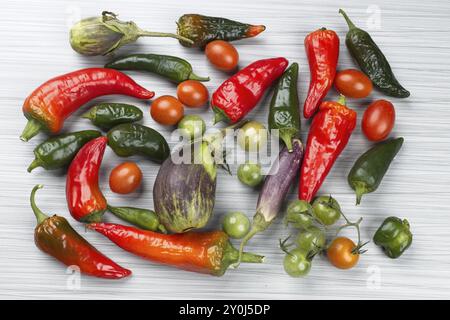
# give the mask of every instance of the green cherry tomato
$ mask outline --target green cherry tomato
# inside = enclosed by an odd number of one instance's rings
[[[306,229],[312,226],[314,220],[313,217],[313,213],[312,206],[308,202],[304,200],[300,200],[296,199],[289,203],[287,208],[286,221],[287,224],[292,224],[295,228]]]
[[[243,126],[242,126],[238,133],[238,143],[243,150],[247,151],[256,152],[263,149],[267,143],[267,130],[264,125],[259,122],[255,121],[250,121]]]
[[[305,276],[309,273],[311,266],[311,261],[307,257],[308,253],[304,250],[299,248],[297,248],[290,251],[285,256],[283,266],[284,264],[284,271],[292,277],[300,277]]]
[[[296,239],[296,243],[299,248],[304,250],[309,253],[310,252],[317,252],[321,250],[321,249],[325,247],[326,240],[325,233],[319,228],[314,226],[310,226],[307,230],[301,231],[298,235]]]
[[[263,176],[261,172],[261,166],[258,164],[247,163],[239,165],[237,173],[238,177],[238,178],[242,183],[251,187],[254,187],[260,184],[263,179]]]
[[[223,231],[230,237],[236,239],[240,239],[244,237],[249,232],[250,226],[250,221],[244,213],[240,212],[229,212],[224,218],[222,224]]]
[[[320,196],[315,199],[312,205],[313,209],[314,216],[323,224],[328,226],[332,225],[339,219],[341,215],[341,211],[340,207],[338,203],[335,199],[330,196]]]
[[[194,138],[198,138],[202,136],[206,129],[206,125],[205,122],[200,116],[196,115],[187,115],[182,118],[178,125],[178,129],[182,130],[183,134],[185,134],[189,139],[193,140]]]

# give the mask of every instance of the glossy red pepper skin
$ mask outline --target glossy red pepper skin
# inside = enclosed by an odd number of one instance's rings
[[[103,136],[90,141],[83,146],[72,161],[69,167],[66,180],[66,197],[69,210],[72,216],[77,220],[83,222],[97,222],[101,221],[102,216],[107,207],[107,202],[99,187],[98,181],[99,175],[99,170],[107,143],[107,138]]]
[[[307,140],[306,150],[301,169],[299,189],[299,199],[310,202],[322,184],[334,163],[347,144],[356,124],[357,115],[355,111],[345,106],[345,98],[341,97],[339,102],[324,101],[320,106],[318,112],[314,117],[311,124]]]
[[[87,68],[62,75],[49,80],[33,91],[26,99],[23,105],[23,112],[25,116],[29,121],[21,137],[22,140],[27,141],[42,130],[44,130],[52,134],[56,134],[62,129],[65,119],[87,102],[97,97],[105,95],[118,94],[130,96],[141,99],[149,99],[154,96],[154,92],[149,91],[137,84],[133,79],[117,70],[104,68]]]
[[[81,272],[93,276],[110,279],[119,279],[131,275],[131,271],[122,267],[104,255],[84,239],[81,235],[76,232],[64,217],[54,215],[50,217],[43,213],[36,205],[34,200],[34,196],[37,190],[43,187],[38,184],[33,190],[31,196],[31,205],[38,222],[34,233],[35,243],[38,248],[44,252],[52,256],[67,266],[77,266]]]
[[[224,121],[231,123],[236,123],[248,114],[257,104],[262,97],[267,88],[282,75],[289,62],[283,57],[278,58],[264,59],[252,63],[238,72],[228,79],[213,93],[211,101],[211,106],[215,114],[215,122]]]
[[[124,250],[128,251],[145,259],[167,265],[173,266],[184,270],[219,276],[224,274],[229,265],[236,262],[238,258],[238,251],[232,247],[226,234],[222,231],[196,232],[189,232],[174,234],[163,234],[151,231],[143,230],[132,227],[117,224],[105,223],[91,223],[87,227],[104,235]],[[249,253],[244,253],[241,261],[246,262],[259,263],[263,261],[263,257]]]
[[[323,98],[325,97],[332,86],[335,77],[339,53],[339,38],[335,31],[322,28],[307,35],[304,42],[310,69],[310,84],[308,93],[304,105],[303,114],[306,119],[312,117],[317,110]]]

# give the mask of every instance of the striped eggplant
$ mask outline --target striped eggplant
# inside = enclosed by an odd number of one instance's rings
[[[153,194],[154,208],[161,222],[167,230],[177,233],[185,232],[192,229],[205,226],[212,214],[215,201],[216,177],[216,168],[207,143],[203,141],[199,148],[200,160],[193,163],[183,163],[177,164],[172,161],[172,157],[168,157],[161,166],[158,173],[153,190]]]
[[[267,229],[281,211],[281,207],[290,188],[299,170],[303,154],[303,147],[302,142],[298,139],[293,139],[292,144],[293,148],[291,153],[286,146],[281,150],[277,159],[271,168],[264,182],[264,184],[260,192],[257,204],[256,212],[253,219],[250,231],[243,239],[240,246],[240,257],[246,244],[254,235]],[[240,260],[238,258],[238,265]]]

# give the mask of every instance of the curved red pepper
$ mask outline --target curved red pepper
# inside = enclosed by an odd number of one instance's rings
[[[68,266],[76,266],[84,273],[93,276],[110,279],[118,279],[126,277],[130,275],[131,271],[120,266],[100,252],[75,231],[64,217],[54,215],[50,217],[41,211],[35,204],[35,192],[44,186],[38,185],[33,188],[30,198],[31,206],[36,217],[37,223],[34,236],[36,245],[39,249],[55,258]]]
[[[318,108],[322,100],[326,95],[332,86],[335,77],[339,53],[339,38],[336,32],[322,28],[307,35],[304,42],[309,64],[311,77],[308,94],[304,104],[303,114],[307,119],[314,115]]]
[[[107,202],[98,185],[99,170],[103,157],[107,142],[107,137],[99,137],[89,142],[82,147],[72,161],[69,168],[66,181],[66,197],[70,214],[77,220],[83,222],[97,222],[101,221],[102,216],[107,207]]]
[[[345,147],[356,125],[357,114],[354,110],[350,109],[345,106],[345,97],[341,96],[338,102],[325,101],[321,105],[318,112],[313,119],[310,128],[307,140],[306,150],[301,169],[299,191],[299,199],[310,202],[322,184],[337,158]]]
[[[57,133],[62,129],[65,119],[87,102],[99,96],[115,94],[120,94],[135,97],[141,99],[149,99],[154,96],[154,92],[149,91],[139,85],[132,79],[123,73],[113,69],[101,68],[87,68],[62,75],[49,80],[37,88],[28,96],[23,105],[23,112],[28,122],[21,136],[22,140],[27,141],[37,134],[43,129],[53,134]]]
[[[227,80],[213,93],[211,101],[211,106],[215,114],[215,122],[224,121],[234,123],[240,120],[254,108],[261,98],[268,87],[277,79],[282,75],[289,62],[283,57],[278,58],[264,59],[252,63],[238,72]]]

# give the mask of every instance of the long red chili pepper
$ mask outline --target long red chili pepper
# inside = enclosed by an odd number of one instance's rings
[[[345,106],[345,97],[341,96],[337,102],[326,101],[321,104],[318,112],[313,119],[310,128],[307,140],[306,149],[301,169],[299,191],[299,199],[310,202],[322,184],[335,161],[347,144],[350,137],[356,125],[357,114],[354,110],[350,109]]]
[[[107,207],[107,202],[100,189],[98,184],[99,170],[103,157],[107,142],[107,137],[99,137],[89,142],[82,147],[72,161],[69,168],[66,180],[66,197],[70,214],[77,220],[83,222],[96,222],[101,221],[102,216]]]
[[[215,114],[214,122],[224,121],[234,123],[240,120],[254,108],[261,98],[268,87],[277,79],[282,75],[289,62],[284,57],[275,58],[260,60],[252,63],[238,72],[227,80],[213,93],[211,101],[211,106]]]
[[[309,64],[311,77],[308,94],[304,104],[303,114],[305,118],[309,118],[314,115],[322,100],[326,95],[332,86],[335,77],[339,53],[339,36],[333,31],[322,28],[307,35],[304,42]]]
[[[238,261],[239,253],[230,243],[226,234],[221,231],[199,232],[188,232],[168,235],[121,225],[117,224],[103,223],[92,223],[87,227],[104,235],[123,249],[137,255],[149,260],[186,270],[191,271],[219,276],[223,275],[228,267],[232,264]],[[245,252],[242,256],[241,262],[260,263],[263,261],[263,257],[251,253]]]
[[[23,112],[28,122],[21,136],[22,140],[27,141],[37,134],[42,130],[48,131],[53,134],[57,133],[62,129],[65,119],[68,117],[81,106],[94,98],[105,95],[116,94],[120,94],[135,97],[141,99],[149,99],[154,96],[154,92],[149,91],[139,85],[128,76],[114,69],[98,68],[87,68],[62,75],[49,80],[37,88],[28,96],[23,105]]]
[[[36,185],[31,192],[30,200],[31,206],[37,220],[34,237],[36,246],[44,252],[54,257],[63,263],[68,266],[77,266],[82,273],[98,277],[112,279],[118,279],[126,277],[130,275],[131,271],[120,266],[97,250],[75,231],[64,217],[54,215],[50,217],[41,211],[35,204],[35,194],[37,190],[43,187],[42,185]]]

